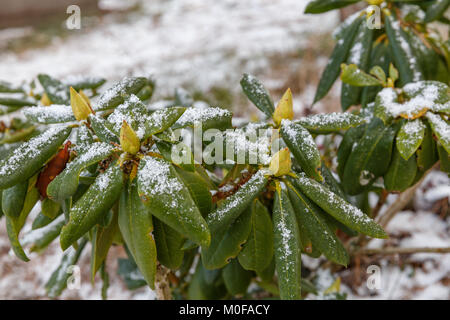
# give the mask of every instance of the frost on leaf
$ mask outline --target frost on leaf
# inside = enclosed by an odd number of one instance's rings
[[[249,123],[243,128],[232,130],[228,130],[224,132],[224,140],[226,143],[226,158],[230,161],[242,164],[246,163],[255,164],[267,165],[270,163],[271,141],[271,130],[268,129],[266,124],[262,123]]]
[[[365,122],[364,118],[354,115],[350,113],[331,113],[327,114],[319,114],[301,118],[300,120],[294,121],[309,130],[315,130],[321,132],[330,132],[339,130],[343,130],[363,124]]]
[[[421,81],[423,82],[410,83],[403,88],[403,91],[408,100],[403,103],[398,103],[398,95],[393,88],[384,88],[378,95],[376,101],[376,107],[378,111],[377,117],[380,113],[385,113],[386,115],[394,118],[401,117],[411,119],[415,119],[424,115],[429,110],[433,110],[437,107],[439,109],[445,99],[442,94],[443,90],[440,83],[427,82]]]
[[[75,118],[71,106],[65,105],[58,105],[54,104],[49,106],[42,106],[28,107],[21,110],[27,118],[33,121],[46,124],[59,123],[75,121]]]

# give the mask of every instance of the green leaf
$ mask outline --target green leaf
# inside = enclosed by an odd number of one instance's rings
[[[137,175],[139,194],[149,208],[152,214],[165,223],[183,235],[199,244],[208,246],[210,241],[210,233],[207,225],[194,201],[191,196],[189,190],[182,181],[175,169],[171,164],[163,159],[146,156],[140,162]]]
[[[321,171],[324,180],[323,184],[329,187],[330,190],[342,198],[348,200],[347,196],[343,190],[341,185],[336,179],[333,175],[329,168],[328,168],[323,161]],[[327,223],[334,232],[338,229],[341,230],[350,236],[356,236],[358,233],[350,229],[332,217],[327,214],[326,219]]]
[[[394,83],[398,80],[399,76],[399,72],[398,71],[392,63],[390,63],[389,66],[389,76],[392,80]]]
[[[337,43],[326,67],[322,75],[315,95],[314,102],[315,103],[325,97],[338,77],[340,73],[340,67],[347,59],[353,39],[361,23],[364,19],[363,17],[359,17],[352,22],[344,39],[340,39]]]
[[[112,142],[119,143],[119,138],[117,134],[116,134],[106,126],[106,120],[97,115],[91,114],[90,114],[88,118],[90,122],[92,128],[94,132],[100,140],[100,141],[108,143]]]
[[[48,198],[46,198],[41,201],[41,212],[46,216],[52,219],[53,219],[60,213],[61,205],[58,203]]]
[[[72,161],[66,167],[48,186],[47,193],[50,198],[56,201],[61,201],[74,195],[79,185],[79,177],[82,170],[105,159],[113,153],[114,147],[106,143],[98,142],[91,145],[88,150],[81,154]]]
[[[184,254],[184,250],[182,250],[182,245],[185,240],[183,236],[179,233],[164,223],[159,220],[155,218],[153,220],[155,229],[154,230],[154,235],[156,246],[157,258],[163,265],[172,270],[176,270],[179,269],[183,261]]]
[[[15,217],[15,218],[19,217],[24,205],[28,190],[29,182],[26,180],[2,191],[2,210],[5,215],[9,217]]]
[[[385,13],[384,17],[386,33],[388,37],[390,47],[395,65],[399,70],[400,78],[400,82],[402,86],[408,83],[422,80],[423,74],[419,65],[418,60],[413,49],[408,41],[407,35],[400,25],[400,22],[393,16],[389,10],[385,9]]]
[[[95,111],[101,111],[111,109],[116,107],[125,102],[125,97],[131,94],[135,94],[139,92],[147,83],[147,79],[143,77],[129,77],[125,78],[107,90],[101,95],[97,104],[93,106]]]
[[[115,209],[113,212],[112,220],[108,226],[104,226],[98,225],[94,228],[92,239],[91,260],[91,280],[94,284],[96,273],[105,262],[108,252],[113,242],[115,234],[119,231],[118,218],[118,214]]]
[[[371,54],[374,30],[368,27],[366,20],[363,20],[360,25],[353,40],[346,62],[351,65],[355,65],[362,71],[366,71],[368,70]],[[350,106],[359,104],[362,89],[358,87],[352,86],[344,82],[341,89],[341,104],[343,110],[347,110]],[[363,81],[361,74],[356,71],[352,75],[358,79],[353,79],[353,82]],[[368,81],[367,76],[364,81]]]
[[[270,282],[273,280],[275,269],[275,259],[272,255],[272,258],[269,264],[264,270],[260,271],[256,271],[257,276],[264,282]],[[279,292],[276,294],[279,295]],[[273,234],[273,229],[272,232]]]
[[[450,175],[450,155],[446,151],[440,144],[438,147],[438,151],[440,162],[440,167],[441,171],[445,172]]]
[[[122,236],[138,267],[150,287],[154,288],[155,277],[156,273],[156,263],[157,251],[154,236],[152,235],[153,229],[152,217],[149,209],[144,205],[139,197],[136,180],[133,180],[128,186],[123,189],[119,203],[118,223]],[[172,252],[175,256],[176,251]]]
[[[185,112],[186,108],[178,107],[169,107],[171,108],[160,109],[153,112],[153,113],[146,117],[145,122],[145,134],[141,140],[144,140],[152,135],[162,132],[172,126],[182,115]]]
[[[371,185],[375,179],[385,174],[389,166],[391,158],[393,142],[397,131],[395,127],[390,126],[386,127],[381,120],[374,118],[367,128],[363,136],[358,142],[352,150],[345,166],[342,183],[344,189],[348,194],[353,195],[359,194],[367,187]]]
[[[289,178],[289,180],[292,184],[326,212],[345,225],[359,232],[375,238],[385,238],[388,236],[383,229],[360,210],[343,199],[331,191],[326,187],[315,181],[306,177],[304,174],[300,173],[297,179]]]
[[[32,226],[32,230],[35,230],[43,227],[55,220],[42,214],[42,212],[41,211],[33,221]]]
[[[347,161],[355,144],[363,135],[367,126],[366,124],[350,129],[344,134],[344,136],[339,146],[337,154],[337,159],[338,163],[337,170],[339,177],[342,179]]]
[[[423,139],[424,139],[426,126],[420,119],[417,119],[412,121],[407,121],[401,128],[397,136],[396,141],[396,145],[397,149],[402,157],[407,160],[415,153],[422,143]]]
[[[155,87],[155,83],[151,81],[149,81],[149,84],[145,86],[141,89],[139,91],[136,95],[141,101],[150,100],[153,95]]]
[[[98,176],[96,180],[83,195],[73,206],[70,210],[70,219],[66,226],[62,229],[60,238],[61,246],[63,250],[67,249],[70,245],[80,238],[96,224],[98,223],[114,204],[119,197],[123,186],[123,174],[119,165],[112,163],[106,171]]]
[[[253,175],[244,185],[242,185],[238,191],[221,202],[216,209],[209,214],[207,218],[208,225],[212,234],[225,229],[234,221],[238,218],[241,213],[245,210],[266,186],[268,179],[265,175],[265,171],[261,170]]]
[[[60,81],[48,75],[44,74],[39,74],[37,77],[43,88],[48,97],[53,104],[66,105],[70,104],[69,90],[69,86],[65,85]]]
[[[447,152],[450,152],[450,126],[449,122],[445,120],[439,115],[430,112],[426,112],[426,117],[434,133],[437,137],[439,141],[444,148]]]
[[[375,43],[371,51],[370,66],[372,68],[377,67],[381,67],[384,74],[389,74],[389,62],[392,60],[390,56],[390,52],[388,44],[383,41],[379,43]],[[383,88],[378,86],[373,86],[371,87],[366,87],[362,89],[361,98],[361,102],[362,108],[367,108],[368,104],[372,103],[375,99],[377,94]]]
[[[379,86],[383,85],[383,82],[376,78],[366,73],[362,70],[358,68],[357,64],[349,64],[351,65],[342,64],[341,66],[342,72],[341,76],[341,80],[345,83],[349,85],[358,87],[375,86]],[[381,74],[379,68],[371,69],[378,74]]]
[[[29,260],[22,247],[19,241],[19,234],[22,229],[29,214],[35,205],[39,198],[39,194],[38,189],[34,187],[34,183],[30,181],[29,188],[21,213],[18,217],[10,217],[6,216],[6,227],[9,240],[13,251],[17,257],[23,261],[27,262]]]
[[[421,145],[417,151],[417,164],[421,172],[424,173],[434,165],[438,159],[436,143],[435,143],[432,130],[429,123],[426,121],[426,128],[424,138]]]
[[[303,117],[294,122],[300,125],[315,134],[326,134],[348,129],[359,126],[365,122],[364,118],[350,113],[331,113],[327,114],[320,114]]]
[[[271,217],[266,207],[258,200],[255,200],[251,205],[251,227],[250,234],[242,250],[238,256],[239,262],[244,269],[258,271],[256,272],[261,272],[267,268],[272,260],[273,256],[273,229]]]
[[[381,85],[385,85],[387,81],[386,73],[385,72],[383,68],[377,65],[373,67],[372,67],[370,71],[370,74],[376,77]]]
[[[203,130],[207,130],[211,128],[222,130],[232,128],[231,122],[232,114],[230,111],[218,107],[214,107],[196,108],[192,107],[190,108],[186,108],[183,114],[178,119],[174,124],[172,128],[175,129],[198,126],[201,124]]]
[[[0,160],[0,189],[6,189],[29,178],[39,170],[41,166],[53,156],[58,150],[71,131],[71,127],[61,126],[57,126],[50,128],[38,136],[31,139],[27,142],[23,143],[20,147],[14,150],[7,158]]]
[[[181,167],[184,170],[192,172],[195,171],[195,163],[194,156],[191,151],[191,147],[187,145],[182,142],[176,143],[172,143],[164,141],[156,141],[155,143],[159,151],[165,160],[166,160]]]
[[[87,242],[87,238],[82,238],[78,244],[77,249],[73,248],[73,247],[64,253],[59,266],[52,274],[45,286],[47,294],[50,298],[55,298],[59,296],[66,287],[69,279],[72,275],[75,269],[71,269],[77,262]]]
[[[202,247],[201,255],[204,266],[208,269],[216,269],[224,267],[230,260],[238,255],[242,248],[242,246],[246,241],[249,235],[251,228],[251,219],[252,213],[250,207],[242,214],[226,229],[222,229],[212,233],[211,243],[209,247]]]
[[[285,190],[282,190],[278,183],[275,195],[273,213],[275,261],[278,278],[278,284],[280,292],[280,298],[284,300],[292,300],[301,298],[301,257],[300,238],[295,213],[291,203]]]
[[[338,9],[355,3],[361,1],[359,0],[313,0],[308,3],[308,4],[305,10],[305,13],[310,14],[317,14],[326,12],[332,10]]]
[[[310,176],[319,181],[324,180],[320,174],[319,169],[321,165],[321,160],[319,151],[311,134],[301,125],[288,120],[283,120],[281,126],[280,132],[284,141],[304,171]]]
[[[257,78],[252,75],[244,74],[240,82],[242,88],[244,92],[250,101],[261,111],[268,117],[271,118],[275,109],[273,102],[267,90],[263,85]]]
[[[444,14],[450,5],[450,1],[448,0],[436,0],[427,8],[424,22],[427,23],[437,20],[444,15]]]
[[[211,210],[212,206],[212,196],[208,184],[204,179],[197,171],[191,172],[186,171],[176,167],[177,172],[184,183],[189,190],[192,197],[200,211],[203,217],[207,216]]]
[[[338,238],[322,216],[321,210],[302,193],[289,183],[288,184],[288,193],[299,223],[304,226],[308,236],[314,246],[315,246],[330,260],[342,265],[347,266],[349,262],[349,257],[344,247]]]
[[[21,240],[22,246],[31,245],[30,252],[40,252],[46,248],[51,242],[57,238],[61,231],[61,230],[65,223],[65,219],[64,215],[60,215],[52,221],[46,225],[38,229],[31,230],[31,231],[25,234]]]
[[[402,192],[411,186],[414,181],[417,172],[417,168],[416,157],[412,156],[405,160],[400,154],[399,150],[395,147],[393,158],[389,168],[384,178],[384,183],[387,191],[392,192]]]
[[[224,283],[229,293],[234,296],[237,295],[243,295],[246,293],[252,277],[252,272],[244,269],[239,263],[236,259],[232,259],[230,263],[225,267],[222,272],[222,276],[224,280]]]

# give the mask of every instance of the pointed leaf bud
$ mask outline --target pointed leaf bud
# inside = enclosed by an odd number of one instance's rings
[[[292,120],[294,116],[293,108],[292,93],[290,89],[291,88],[288,88],[282,97],[277,106],[275,110],[273,115],[273,119],[276,125],[280,125],[282,119],[287,119]]]
[[[269,167],[269,169],[272,175],[276,176],[280,176],[288,174],[291,170],[291,159],[290,152],[288,148],[284,148],[276,153],[272,158]]]
[[[128,125],[126,121],[123,121],[123,123],[120,132],[120,142],[122,149],[126,152],[134,155],[135,154],[139,151],[140,147],[140,141],[137,135],[133,129]]]

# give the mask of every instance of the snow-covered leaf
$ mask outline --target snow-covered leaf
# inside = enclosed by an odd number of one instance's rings
[[[31,177],[42,165],[54,155],[69,135],[71,131],[71,127],[61,126],[55,126],[57,127],[52,127],[45,131],[40,135],[29,140],[16,149],[7,157],[0,161],[0,189],[4,189],[12,186]]]
[[[386,238],[387,235],[383,229],[359,209],[340,197],[323,185],[307,177],[303,173],[299,173],[297,178],[289,178],[290,182],[316,204],[326,212],[345,225],[352,229],[375,238]]]
[[[284,141],[304,171],[310,176],[319,181],[324,180],[320,174],[319,169],[321,165],[321,160],[319,151],[310,133],[301,125],[289,120],[283,120],[281,126],[280,132]]]
[[[274,110],[274,105],[270,96],[267,90],[263,85],[257,78],[252,75],[248,74],[244,74],[240,82],[242,88],[244,92],[250,101],[260,110],[267,115],[268,118],[272,117]]]
[[[45,124],[49,124],[69,122],[76,120],[72,110],[71,106],[67,105],[52,105],[48,106],[40,106],[28,107],[21,110],[27,118],[32,121]]]
[[[280,292],[280,298],[284,300],[295,300],[301,298],[301,259],[300,236],[295,213],[286,191],[278,183],[275,194],[273,214],[274,249],[276,269],[278,277],[278,285]]]
[[[94,225],[98,224],[103,217],[109,210],[120,196],[123,185],[123,172],[118,164],[112,163],[106,171],[98,176],[95,181],[77,202],[73,206],[70,210],[70,218],[68,223],[62,228],[60,239],[62,249],[65,250],[92,228]]]
[[[137,175],[139,193],[144,202],[149,208],[152,214],[178,232],[199,244],[208,246],[210,242],[210,233],[207,225],[194,201],[191,196],[188,188],[186,187],[173,166],[165,160],[148,156],[145,156],[140,162]]]
[[[264,174],[268,174],[263,170],[261,170],[256,173],[243,185],[242,185],[238,191],[221,202],[216,209],[209,214],[207,218],[208,225],[212,234],[222,229],[226,229],[251,203],[264,188],[266,186],[268,179]]]
[[[425,133],[426,125],[419,119],[411,121],[407,121],[401,128],[397,136],[396,141],[396,145],[399,152],[402,157],[407,160],[414,154],[421,144],[423,140]]]
[[[61,201],[70,197],[75,194],[79,184],[79,176],[82,170],[91,165],[99,162],[105,159],[113,153],[114,147],[111,145],[101,142],[97,142],[92,144],[86,151],[75,158],[72,162],[68,163],[66,167],[47,187],[47,193],[50,198],[56,200]]]
[[[365,122],[364,118],[350,113],[331,113],[327,114],[320,114],[303,117],[298,120],[294,121],[310,131],[317,134],[325,134],[349,129],[353,127],[357,127]]]

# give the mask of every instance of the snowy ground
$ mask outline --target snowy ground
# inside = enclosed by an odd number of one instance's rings
[[[172,93],[175,86],[183,85],[205,91],[214,86],[229,86],[230,83],[237,86],[242,72],[256,72],[269,67],[268,59],[271,55],[292,52],[301,48],[305,43],[308,34],[331,31],[337,25],[337,15],[333,13],[319,17],[302,15],[307,0],[252,0],[248,1],[228,0],[213,2],[202,0],[176,0],[166,1],[144,1],[144,7],[141,11],[134,13],[122,23],[112,23],[116,19],[106,16],[94,30],[72,30],[73,36],[64,40],[55,39],[48,48],[25,51],[19,55],[6,52],[0,55],[0,77],[17,83],[44,71],[57,77],[82,74],[103,76],[111,80],[117,80],[126,75],[154,74],[163,93]],[[23,32],[29,32],[29,28],[25,28]]]
[[[89,19],[84,27],[67,38],[55,38],[48,47],[31,49],[19,53],[4,51],[0,53],[0,79],[19,83],[43,72],[62,78],[80,74],[106,77],[110,80],[116,80],[126,75],[142,75],[153,74],[157,79],[159,96],[171,94],[176,86],[183,86],[191,90],[207,91],[214,87],[223,87],[235,93],[239,91],[239,79],[244,71],[261,76],[270,89],[278,93],[283,90],[287,80],[299,82],[295,103],[297,114],[311,103],[315,85],[314,70],[324,65],[325,59],[319,56],[310,57],[307,63],[294,54],[311,45],[311,36],[331,32],[339,20],[334,13],[318,16],[306,16],[302,14],[307,0],[227,0],[212,2],[205,0],[154,0],[145,2],[142,10],[134,12],[120,22],[114,15],[107,15],[95,23],[95,28],[89,27]],[[374,292],[367,289],[363,278],[358,288],[350,288],[346,283],[346,278],[353,276],[352,270],[339,272],[343,282],[342,288],[350,298],[412,298],[417,299],[428,298],[449,299],[450,255],[417,254],[407,257],[382,258],[370,263],[381,265],[384,289]],[[389,244],[404,246],[450,246],[449,223],[431,210],[437,201],[449,196],[449,179],[444,175],[432,174],[425,184],[428,188],[417,192],[415,211],[400,212],[387,228],[392,237]],[[3,219],[0,223],[0,298],[12,299],[23,298],[45,298],[44,284],[59,261],[61,253],[56,241],[43,255],[32,255],[31,263],[23,263],[8,253],[9,247]],[[89,266],[88,249],[80,261],[83,280],[81,290],[66,290],[61,298],[74,299],[100,299],[100,284],[93,289],[88,280]],[[113,299],[152,299],[155,295],[147,288],[128,292],[121,280],[111,271],[109,297]],[[0,31],[1,41],[34,31],[29,28]],[[120,249],[114,248],[109,263],[113,271],[116,267],[117,256],[125,256]],[[333,280],[325,270],[319,272],[320,283],[329,286]],[[339,104],[327,108],[326,101],[317,109],[332,110]],[[374,241],[369,245],[374,247],[384,245],[379,241]]]

